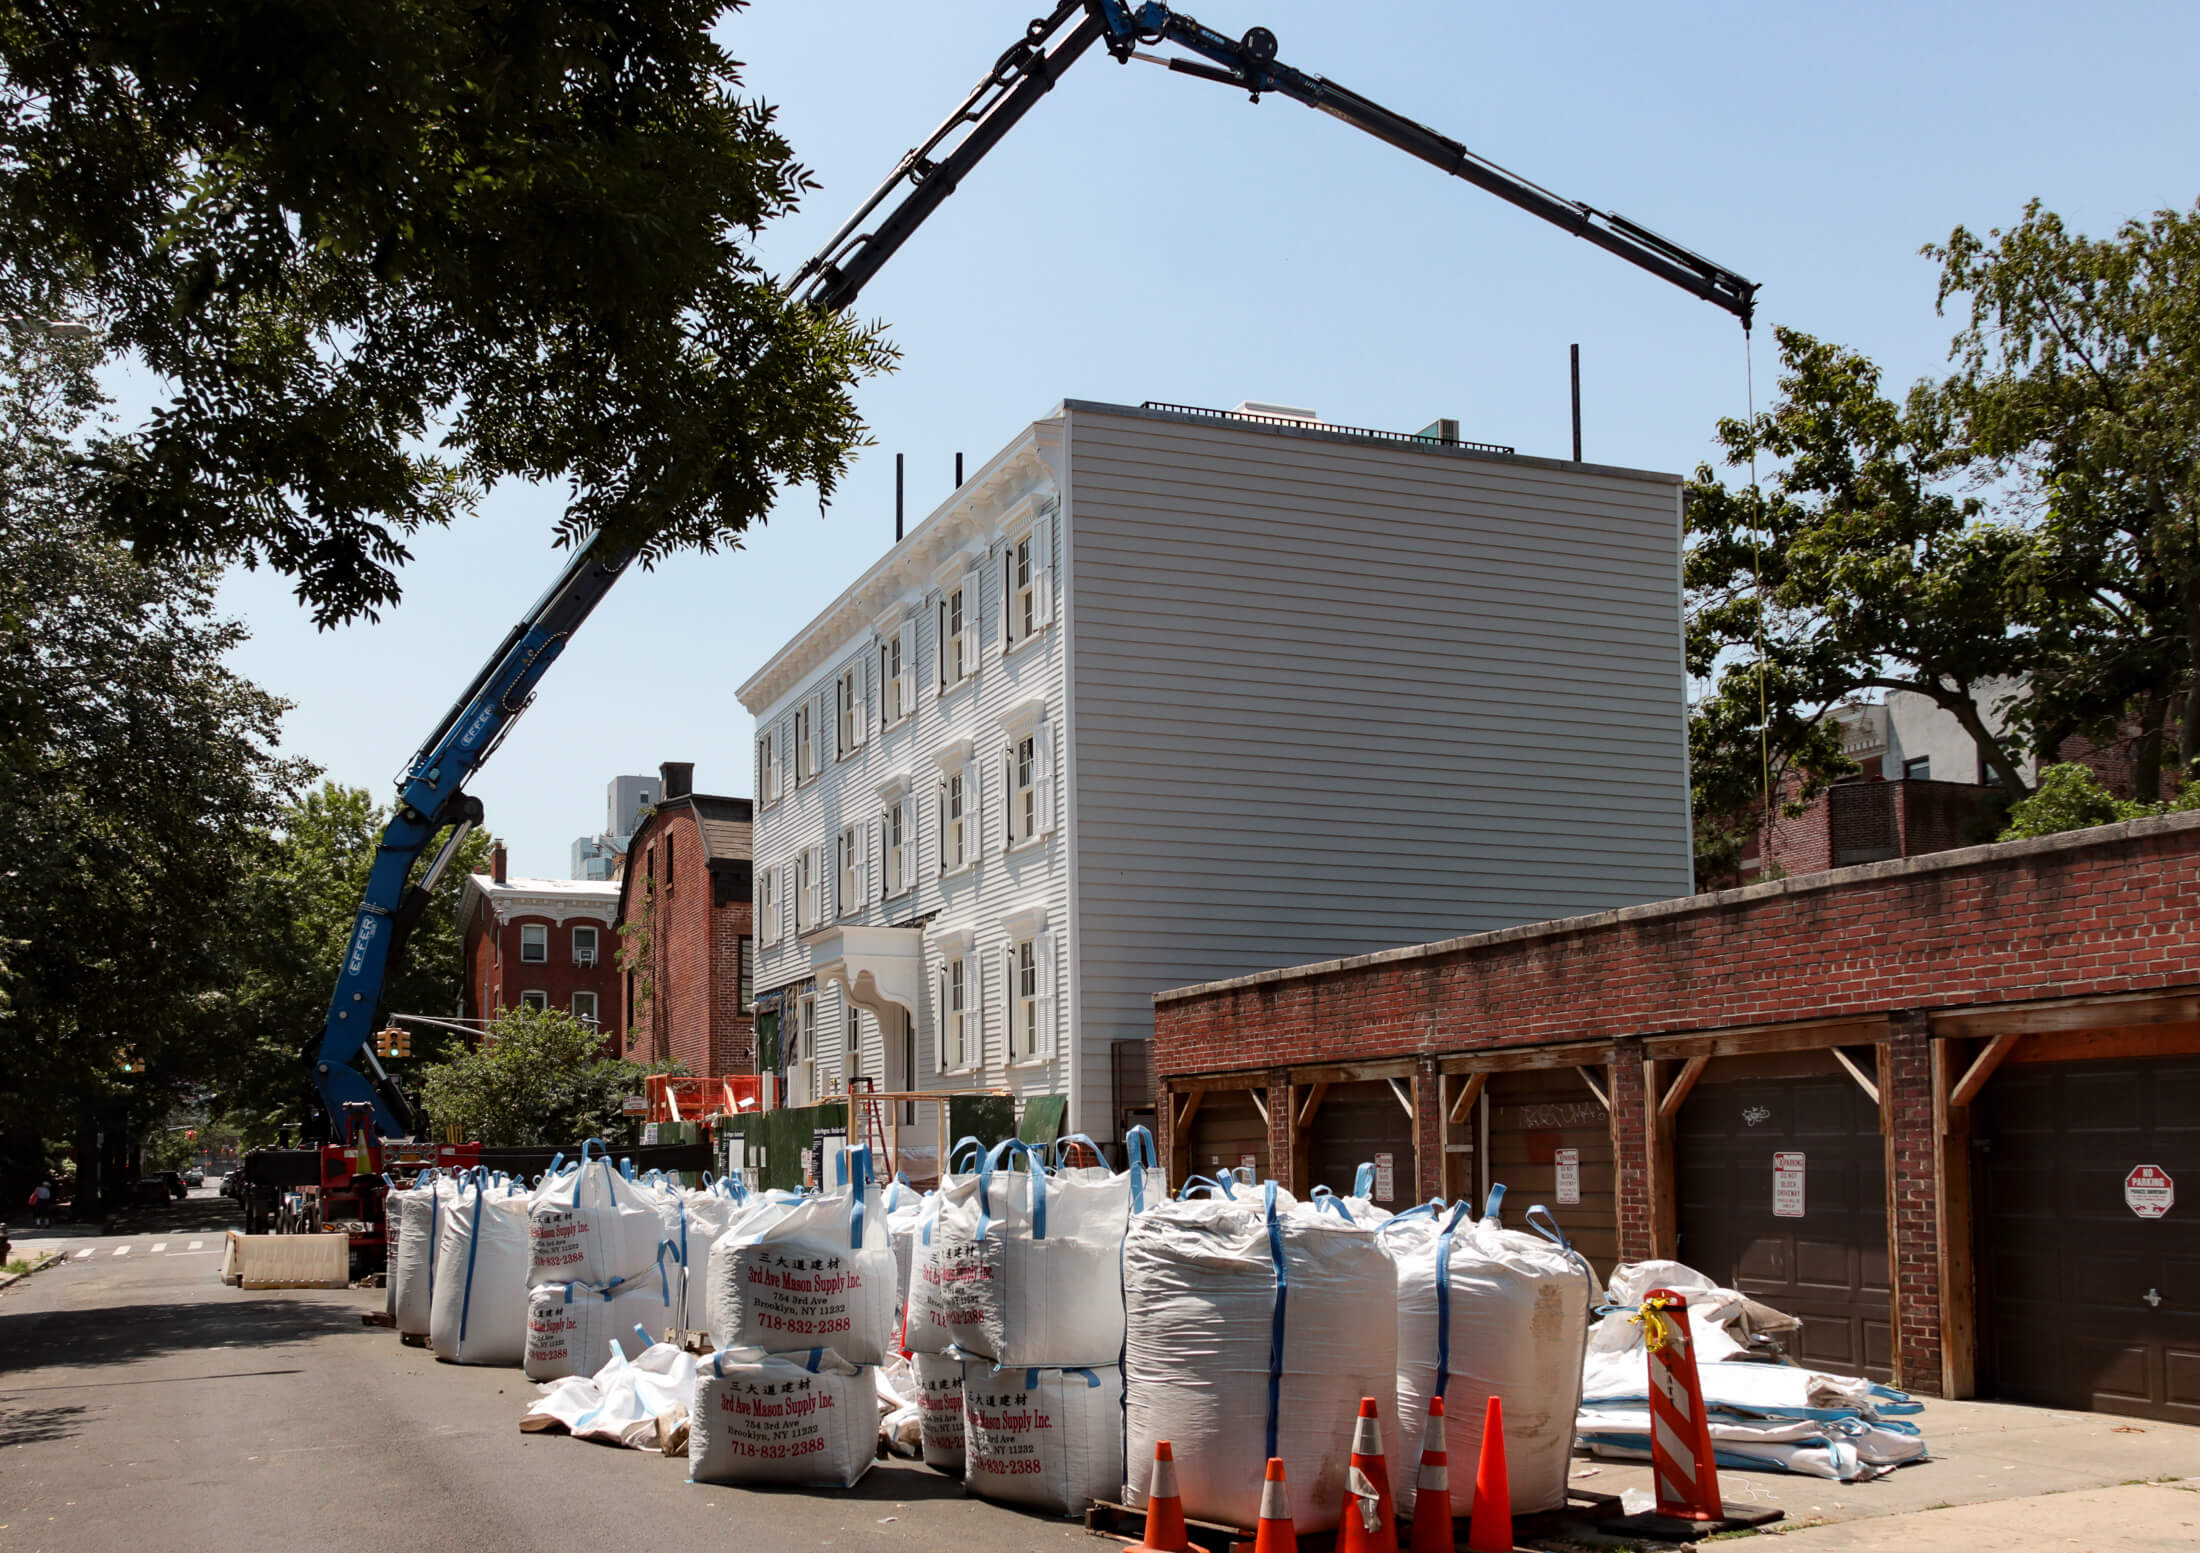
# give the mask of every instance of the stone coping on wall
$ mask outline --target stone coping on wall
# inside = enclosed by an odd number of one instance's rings
[[[2039,858],[2112,851],[2138,842],[2200,830],[2200,811],[2157,816],[2014,841],[1998,842],[1915,857],[1857,865],[1740,887],[1472,934],[1353,956],[1281,968],[1155,992],[1153,1002],[1162,1005],[1239,991],[1522,944],[1742,910],[1781,899],[1833,891],[1860,884],[1987,871]]]

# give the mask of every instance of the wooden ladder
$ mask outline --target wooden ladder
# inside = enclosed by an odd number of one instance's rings
[[[891,1180],[894,1170],[881,1104],[877,1096],[877,1079],[868,1075],[856,1075],[849,1080],[851,1092],[850,1101],[853,1110],[858,1085],[866,1098],[863,1104],[863,1117],[857,1142],[872,1146],[877,1178],[883,1181]]]

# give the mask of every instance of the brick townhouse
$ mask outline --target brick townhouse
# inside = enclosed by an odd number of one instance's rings
[[[1347,1186],[1356,1161],[1383,1161],[1393,1203],[1509,1188],[1507,1215],[1544,1203],[1602,1275],[1618,1260],[1672,1256],[1803,1317],[1802,1359],[1946,1397],[1976,1396],[2200,1423],[2200,813],[2187,814],[1873,864],[1240,977],[1157,995],[1155,1060],[1165,1148],[1176,1177],[1244,1162],[1299,1189]]]
[[[659,796],[628,840],[617,891],[616,926],[633,947],[621,969],[619,991],[629,1056],[639,1061],[677,1060],[691,1075],[754,1074],[756,1050],[752,1009],[755,971],[751,894],[751,803],[749,799],[694,793],[692,762],[666,762],[660,767]]]
[[[604,1029],[608,1049],[619,1051],[624,1028],[617,979],[617,886],[608,882],[509,876],[506,850],[501,843],[494,847],[490,874],[471,874],[465,882],[461,910],[464,938],[461,1017],[485,1022],[506,1009],[528,1006],[561,1008]]]

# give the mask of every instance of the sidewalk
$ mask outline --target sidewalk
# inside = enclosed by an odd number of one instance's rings
[[[2111,1528],[2183,1507],[2186,1520],[2200,1520],[2200,1492],[2152,1486],[2159,1481],[2200,1483],[2200,1427],[1990,1402],[1927,1401],[1918,1422],[1933,1456],[1873,1482],[1845,1484],[1799,1475],[1721,1469],[1720,1488],[1728,1504],[1781,1507],[1787,1518],[1765,1529],[1805,1553],[1829,1549],[2031,1547],[2138,1553],[2165,1544],[2120,1538]],[[1648,1465],[1576,1458],[1570,1479],[1574,1487],[1610,1494],[1652,1486]],[[2185,1528],[2173,1545],[2189,1550],[2200,1546],[2200,1536]],[[2104,1509],[2089,1522],[2098,1495],[2100,1506],[2132,1505],[2130,1511]],[[2046,1530],[2048,1524],[2088,1529]]]
[[[1787,1532],[1781,1538],[1783,1550],[1791,1543],[1799,1553],[1882,1550],[1888,1553],[1965,1553],[1992,1548],[2072,1548],[2101,1553],[2185,1553],[2200,1546],[2200,1477],[2167,1484],[2143,1483],[2001,1500],[1884,1516]]]

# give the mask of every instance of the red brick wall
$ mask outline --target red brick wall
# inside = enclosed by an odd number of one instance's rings
[[[750,933],[752,906],[746,896],[723,900],[706,865],[702,837],[693,809],[675,805],[660,809],[633,838],[627,856],[629,914],[638,913],[645,896],[650,900],[653,997],[640,1011],[629,1041],[630,1055],[641,1061],[675,1059],[694,1075],[754,1072],[753,1019],[739,1006],[738,941]],[[666,883],[665,851],[668,840],[673,850],[670,884]]]
[[[542,915],[518,915],[499,925],[489,901],[477,899],[476,911],[467,923],[464,938],[463,1016],[472,1019],[493,1019],[499,1011],[521,1005],[523,991],[545,991],[549,1006],[569,1010],[575,991],[593,991],[597,996],[598,1017],[610,1052],[620,1051],[623,1037],[623,1005],[617,969],[618,933],[609,921],[571,917],[563,923]],[[547,962],[521,961],[521,926],[539,922],[548,928]],[[591,968],[573,964],[572,930],[589,925],[597,930],[598,962]]]

